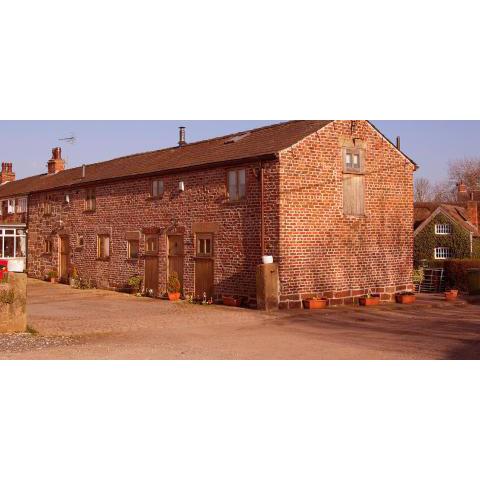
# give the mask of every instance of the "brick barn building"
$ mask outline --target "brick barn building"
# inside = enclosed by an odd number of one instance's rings
[[[144,278],[145,286],[160,297],[165,291],[169,272],[178,271],[184,294],[206,295],[218,298],[226,294],[243,295],[253,300],[256,295],[256,269],[263,255],[272,255],[279,268],[280,306],[284,308],[300,307],[304,296],[319,295],[330,297],[332,304],[351,303],[357,297],[370,291],[381,292],[387,301],[395,291],[407,289],[411,284],[413,244],[413,179],[414,163],[367,121],[293,121],[188,144],[182,131],[178,146],[64,170],[60,148],[53,149],[46,174],[3,183],[0,187],[0,199],[7,203],[28,197],[27,230],[27,271],[29,276],[41,279],[52,269],[66,282],[74,265],[82,278],[89,278],[100,288],[124,289],[130,276],[138,274]],[[3,224],[10,214],[4,211]]]

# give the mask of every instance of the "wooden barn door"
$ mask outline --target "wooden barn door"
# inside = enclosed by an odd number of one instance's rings
[[[145,235],[145,272],[144,285],[145,291],[151,293],[151,295],[157,297],[159,293],[158,270],[159,261],[158,256],[158,235]]]
[[[176,235],[168,235],[168,270],[167,275],[170,276],[173,272],[177,272],[181,287],[181,292],[183,293],[184,260],[184,239],[183,235],[174,234]]]
[[[59,244],[60,242],[59,249],[59,278],[61,282],[68,283],[69,259],[69,237],[65,235],[59,237]]]
[[[205,295],[207,299],[213,297],[214,291],[214,272],[213,249],[213,235],[203,233],[201,234],[197,234],[196,239],[195,275],[195,297],[201,298]]]

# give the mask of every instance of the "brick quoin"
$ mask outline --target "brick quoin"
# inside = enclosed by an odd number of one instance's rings
[[[391,300],[396,291],[411,288],[413,245],[413,164],[366,121],[334,121],[289,147],[278,152],[277,159],[264,161],[264,197],[265,253],[272,255],[280,268],[280,308],[302,308],[302,299],[313,295],[329,297],[332,306],[355,303],[359,296],[369,292],[382,293],[382,299]],[[167,277],[167,232],[174,226],[184,231],[184,294],[194,294],[194,223],[214,223],[219,227],[214,236],[214,288],[217,299],[224,295],[244,295],[253,300],[256,294],[255,271],[261,260],[260,237],[260,201],[259,162],[251,160],[241,164],[247,175],[247,193],[244,201],[230,203],[226,196],[227,166],[207,166],[203,169],[141,178],[105,181],[96,184],[96,211],[84,212],[85,189],[81,185],[50,191],[52,214],[46,217],[42,210],[46,192],[29,194],[28,231],[28,275],[43,279],[49,270],[58,270],[59,235],[69,234],[71,261],[82,277],[90,277],[99,288],[123,289],[132,275],[144,275],[145,236],[140,235],[140,259],[127,259],[126,232],[152,227],[159,228],[159,292],[165,292]],[[343,167],[342,144],[361,141],[365,151],[365,216],[346,217],[343,212]],[[98,260],[96,235],[108,232],[111,236],[111,255],[109,260]],[[151,178],[163,178],[165,194],[159,199],[150,199]],[[53,240],[53,254],[43,253],[46,238]],[[78,246],[77,236],[84,236],[84,247]],[[184,181],[185,191],[180,192],[177,185]],[[64,202],[68,193],[70,202]]]

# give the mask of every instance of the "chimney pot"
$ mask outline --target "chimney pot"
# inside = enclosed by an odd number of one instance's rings
[[[56,147],[52,149],[52,158],[56,160],[61,159],[61,147]]]
[[[61,153],[61,149],[60,147],[56,147],[52,149],[52,158],[48,161],[47,165],[49,174],[54,174],[60,171],[64,170],[65,166],[64,160],[62,158]]]
[[[7,183],[5,182],[15,181],[15,174],[13,171],[13,164],[9,162],[2,162],[2,166],[0,176],[0,184]]]
[[[185,127],[181,126],[180,128],[179,126],[179,140],[178,145],[181,146],[185,145],[186,144],[185,137]]]
[[[468,220],[469,220],[471,224],[478,228],[479,224],[479,216],[478,205],[477,201],[470,200],[468,201],[467,202],[467,212]]]
[[[399,151],[401,148],[401,140],[400,136],[397,136],[396,141],[396,146]]]

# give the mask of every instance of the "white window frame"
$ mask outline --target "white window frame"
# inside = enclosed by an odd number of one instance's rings
[[[10,214],[14,214],[15,212],[15,199],[8,199],[7,202],[7,213]]]
[[[1,258],[7,260],[5,259],[25,258],[25,256],[21,257],[17,257],[17,238],[19,237],[24,238],[24,242],[25,254],[26,252],[26,237],[25,228],[21,227],[11,226],[13,227],[4,228],[0,229],[0,250]],[[5,240],[4,242],[5,237],[9,238],[13,238],[13,257],[5,257]],[[13,233],[5,233],[8,231],[13,231]]]
[[[450,247],[436,247],[434,250],[434,258],[436,259],[443,260],[447,259],[452,258],[452,252]]]
[[[448,235],[452,234],[453,228],[452,230],[452,225],[448,223],[444,224],[435,224],[435,234],[438,235]]]

